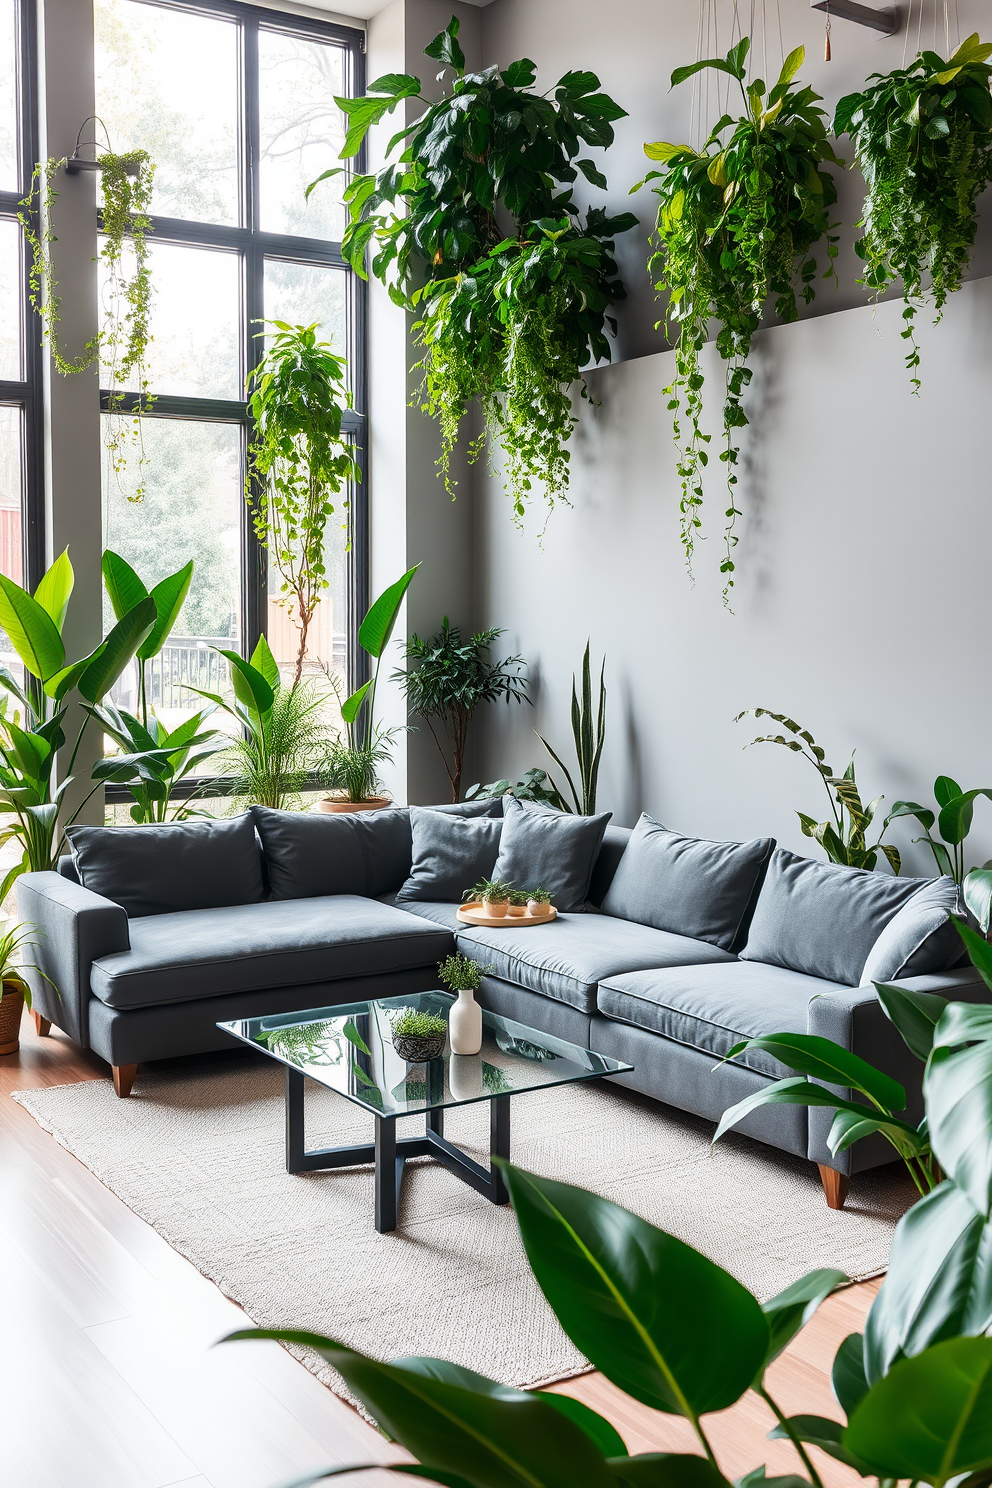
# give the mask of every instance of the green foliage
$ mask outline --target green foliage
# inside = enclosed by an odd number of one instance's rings
[[[484,878],[479,881],[470,889],[465,890],[462,897],[464,901],[487,899],[494,903],[508,902],[515,888],[511,882],[494,879],[488,879]]]
[[[506,778],[486,784],[477,783],[466,791],[466,800],[501,797],[507,794],[515,796],[518,800],[539,802],[563,811],[569,810],[562,796],[545,770],[535,767],[525,772],[521,779],[514,782]]]
[[[609,356],[609,308],[625,296],[613,254],[613,236],[636,225],[631,213],[609,219],[601,209],[591,210],[583,227],[570,197],[578,172],[598,187],[607,182],[592,160],[578,157],[583,146],[604,147],[613,142],[612,122],[625,115],[590,71],[568,72],[548,97],[533,91],[537,68],[527,59],[467,74],[455,17],[424,51],[452,75],[442,99],[427,103],[418,77],[394,73],[373,81],[365,98],[336,100],[350,122],[342,159],[354,158],[370,128],[410,98],[425,104],[419,119],[393,136],[385,155],[392,158],[377,174],[353,176],[344,191],[349,217],[341,250],[358,273],[365,275],[366,250],[371,249],[371,272],[385,283],[397,304],[419,310],[415,332],[423,351],[422,407],[440,423],[440,470],[452,495],[451,454],[470,401],[479,399],[486,426],[507,452],[506,480],[518,521],[536,481],[550,504],[566,495],[568,476],[567,442],[574,424],[569,390],[586,366]],[[480,454],[486,433],[470,447],[470,459]],[[514,226],[509,237],[500,224],[508,217]],[[320,180],[342,173],[337,166],[323,173]]]
[[[675,345],[676,374],[669,389],[681,487],[681,534],[690,576],[702,505],[710,436],[701,430],[703,377],[699,361],[711,318],[718,322],[716,347],[726,366],[722,461],[725,465],[729,496],[722,572],[725,605],[734,586],[739,451],[734,432],[748,423],[741,397],[752,376],[748,361],[752,337],[762,321],[770,296],[780,320],[797,320],[796,274],[806,303],[813,299],[817,265],[812,249],[825,238],[828,262],[826,276],[835,278],[836,241],[830,231],[829,210],[837,196],[834,178],[823,165],[841,165],[829,144],[818,93],[792,82],[805,57],[801,46],[787,57],[776,84],[767,91],[761,79],[746,80],[749,39],[745,37],[722,59],[709,59],[673,72],[673,87],[704,68],[726,73],[738,82],[744,106],[743,115],[720,117],[700,150],[661,142],[644,146],[646,155],[665,167],[646,175],[659,199],[656,233],[658,246],[648,265],[658,291],[669,295],[665,326]]]
[[[915,336],[915,315],[929,300],[939,319],[948,294],[960,288],[977,230],[977,200],[992,179],[992,105],[989,58],[992,48],[973,33],[946,62],[935,51],[923,50],[909,67],[874,75],[865,90],[841,99],[834,118],[835,134],[850,133],[867,189],[863,220],[864,237],[854,246],[866,265],[862,283],[878,295],[898,279],[902,282],[904,302],[902,337],[908,342],[906,360],[914,391],[918,392],[920,358]]]
[[[103,324],[76,358],[67,358],[58,341],[61,301],[52,261],[52,244],[58,239],[53,227],[53,209],[59,194],[52,185],[55,174],[67,164],[66,159],[50,159],[35,165],[29,194],[20,204],[19,218],[32,254],[29,278],[30,301],[39,314],[56,368],[63,376],[84,371],[100,360],[111,392],[110,409],[120,408],[128,382],[137,383],[139,407],[129,424],[107,419],[105,441],[113,471],[119,480],[126,466],[128,444],[139,450],[139,481],[129,500],[141,501],[145,493],[140,472],[145,463],[139,414],[152,404],[145,364],[150,337],[151,275],[147,239],[151,227],[150,210],[155,167],[146,150],[135,150],[119,155],[108,149],[97,156],[100,167],[102,237],[100,260],[105,272]]]
[[[328,583],[325,561],[326,529],[335,508],[330,499],[361,475],[348,435],[342,434],[342,414],[352,403],[346,384],[346,361],[318,339],[318,325],[302,326],[274,320],[275,333],[258,366],[248,376],[248,394],[253,423],[248,452],[246,495],[258,539],[269,551],[280,580],[280,603],[287,605],[300,637],[294,680],[299,683],[307,650],[307,634],[318,602]]]
[[[11,923],[0,934],[0,987],[13,983],[20,986],[28,1010],[32,1005],[32,995],[29,983],[23,974],[24,962],[20,953],[23,947],[37,947],[38,941],[33,937],[36,927],[32,925]],[[46,975],[36,965],[31,965],[31,972],[49,982],[58,996],[58,990]]]
[[[438,975],[441,982],[453,993],[463,990],[477,991],[485,974],[493,969],[491,965],[484,966],[478,962],[459,954],[454,954],[448,956],[438,964]]]
[[[382,789],[380,777],[382,766],[390,762],[397,730],[379,730],[372,745],[349,745],[340,739],[333,741],[319,767],[318,774],[322,785],[331,790],[342,792],[345,800],[351,802],[365,802],[376,798]]]
[[[463,639],[460,627],[451,625],[445,615],[440,632],[423,639],[415,633],[407,640],[405,657],[414,667],[395,672],[393,679],[403,687],[411,710],[425,721],[441,755],[451,786],[453,803],[461,799],[461,782],[468,731],[476,709],[482,704],[503,699],[516,702],[529,701],[526,696],[527,679],[520,672],[524,664],[522,656],[511,656],[495,662],[490,655],[492,645],[504,632],[496,626]]]
[[[120,753],[104,757],[94,768],[92,779],[125,784],[134,800],[129,812],[134,823],[143,824],[167,821],[173,790],[200,765],[231,742],[217,730],[204,728],[205,721],[215,710],[214,705],[195,713],[171,730],[153,715],[144,723],[126,711],[107,704],[102,707],[86,709],[98,722],[103,732],[119,745]],[[173,820],[182,820],[191,809],[184,803],[173,812]],[[240,757],[241,743],[235,746],[235,754]]]
[[[128,562],[119,555],[108,549],[104,552],[101,566],[106,590],[115,616],[119,622],[140,602],[150,597],[154,601],[156,618],[151,631],[136,652],[139,674],[139,695],[142,727],[147,730],[149,726],[147,695],[146,663],[162,650],[178,619],[189,591],[194,567],[193,559],[176,572],[167,576],[149,590]]]
[[[606,690],[605,685],[605,657],[601,667],[598,704],[593,706],[590,659],[590,644],[588,640],[583,657],[581,701],[577,695],[574,673],[571,706],[571,724],[578,769],[579,791],[566,765],[544,738],[537,735],[563,773],[572,797],[575,814],[595,815],[599,768],[605,739]],[[558,791],[561,809],[572,811]]]
[[[542,887],[535,887],[525,891],[525,898],[529,901],[545,905],[549,905],[552,903],[554,896],[553,892],[547,890]]]
[[[892,820],[903,817],[914,817],[923,826],[925,835],[913,842],[925,841],[932,852],[939,872],[952,877],[959,885],[965,881],[964,842],[971,828],[975,801],[980,795],[992,800],[992,788],[981,788],[965,791],[949,777],[939,775],[934,783],[934,795],[937,808],[936,812],[913,801],[896,801],[885,820],[886,827]],[[942,842],[935,841],[931,831],[935,823]]]
[[[406,1009],[392,1019],[391,1025],[394,1036],[413,1038],[433,1038],[447,1032],[447,1019],[441,1015],[410,1009]]]
[[[895,847],[878,839],[871,846],[867,842],[867,833],[873,821],[882,795],[864,806],[856,780],[853,753],[843,776],[837,776],[825,760],[825,753],[810,733],[793,720],[762,708],[744,710],[734,719],[735,723],[746,716],[758,718],[766,716],[780,723],[796,737],[788,739],[782,735],[756,737],[751,743],[773,742],[800,754],[812,764],[823,781],[831,805],[832,819],[818,823],[810,816],[797,812],[803,833],[819,843],[830,861],[855,868],[874,869],[881,852],[896,875],[901,870],[901,855]],[[883,824],[883,833],[892,818],[898,814],[895,809]]]

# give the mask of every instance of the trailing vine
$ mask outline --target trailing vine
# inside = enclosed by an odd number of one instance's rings
[[[351,126],[340,159],[355,157],[369,128],[409,98],[426,105],[419,119],[390,140],[387,157],[403,144],[402,153],[376,174],[353,177],[344,191],[349,217],[341,251],[363,277],[367,250],[371,250],[370,272],[386,285],[395,303],[418,312],[414,335],[422,351],[421,407],[439,423],[441,446],[438,467],[450,494],[456,494],[450,459],[471,401],[481,405],[485,429],[469,446],[469,461],[479,456],[489,434],[506,452],[505,480],[518,522],[537,482],[550,505],[568,495],[568,442],[574,423],[570,390],[584,368],[611,355],[605,328],[616,330],[607,310],[625,296],[613,254],[613,236],[636,225],[632,213],[610,218],[600,209],[588,212],[584,226],[570,197],[578,173],[602,188],[607,181],[591,159],[578,158],[583,145],[606,146],[613,142],[612,121],[625,116],[591,72],[568,72],[548,96],[533,92],[536,67],[527,59],[469,74],[458,40],[458,20],[454,18],[424,51],[451,75],[443,98],[428,103],[416,76],[392,73],[373,82],[365,98],[337,100]],[[345,167],[333,167],[317,180],[341,174]],[[514,225],[511,237],[503,229],[508,217]]]
[[[868,190],[861,225],[865,234],[854,246],[866,265],[862,283],[878,295],[896,280],[902,280],[904,300],[902,337],[908,342],[906,361],[914,392],[920,391],[920,355],[915,336],[915,315],[930,299],[938,323],[948,294],[960,288],[977,231],[977,199],[992,180],[992,99],[990,87],[992,44],[983,43],[975,32],[946,61],[933,51],[922,51],[910,67],[872,76],[865,90],[841,99],[834,120],[835,134],[849,133]]]
[[[817,263],[811,249],[825,238],[828,265],[823,277],[835,279],[836,242],[827,210],[836,200],[836,185],[823,164],[842,165],[830,147],[818,93],[792,83],[804,59],[804,48],[798,47],[786,58],[776,84],[767,90],[763,79],[747,82],[746,65],[750,42],[745,36],[724,58],[708,59],[675,70],[672,87],[707,67],[727,74],[738,82],[744,103],[742,116],[722,115],[699,150],[662,142],[644,145],[646,155],[666,168],[647,174],[659,199],[656,233],[657,248],[648,263],[657,291],[669,295],[664,325],[675,346],[675,376],[667,389],[678,456],[681,535],[690,577],[701,518],[710,435],[702,430],[704,380],[699,361],[711,318],[717,320],[716,349],[726,365],[721,462],[725,465],[728,494],[722,563],[725,606],[734,587],[739,447],[734,432],[749,423],[741,402],[752,375],[748,360],[752,337],[761,324],[770,296],[780,320],[797,320],[797,277],[806,304],[814,298]]]
[[[28,196],[20,204],[19,218],[32,253],[29,280],[30,301],[39,314],[55,367],[64,377],[84,371],[100,360],[107,369],[111,413],[121,407],[125,394],[124,384],[133,379],[137,385],[137,401],[130,427],[112,418],[106,424],[105,444],[115,476],[120,480],[126,466],[128,445],[139,450],[139,472],[145,463],[140,417],[152,402],[145,364],[150,337],[151,277],[147,240],[154,168],[147,151],[137,150],[120,155],[108,150],[97,155],[102,196],[100,261],[104,267],[103,324],[75,358],[68,358],[59,344],[61,301],[52,258],[54,205],[59,195],[52,182],[68,160],[50,158],[35,167]],[[129,500],[140,501],[146,492],[140,478]],[[129,251],[133,256],[133,269],[127,263]]]

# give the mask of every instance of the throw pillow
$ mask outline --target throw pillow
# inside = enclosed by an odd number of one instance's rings
[[[883,930],[869,953],[861,978],[862,985],[878,982],[889,982],[904,977],[938,973],[948,970],[960,957],[963,943],[949,915],[960,910],[960,890],[952,878],[945,876],[926,884],[900,909]]]
[[[72,826],[67,832],[77,873],[83,886],[119,904],[131,918],[188,910],[230,906],[262,901],[264,894],[262,863],[251,813],[234,818],[127,827]]]
[[[395,904],[400,907],[404,902],[419,901],[452,903],[460,901],[464,892],[482,878],[491,877],[497,857],[503,824],[502,820],[490,817],[469,817],[443,813],[424,808],[411,807],[412,859],[410,874],[396,896]]]
[[[604,913],[731,950],[745,924],[775,844],[773,839],[755,839],[746,843],[711,841],[686,837],[668,829],[647,814],[641,814],[601,906]]]
[[[504,802],[504,819],[498,855],[492,875],[518,888],[543,887],[553,895],[556,908],[562,912],[575,912],[585,909],[593,869],[611,813],[588,816],[576,816],[555,811],[539,805],[508,798]]]
[[[779,848],[774,851],[759,894],[742,959],[763,962],[849,986],[859,986],[869,953],[888,922],[928,880],[908,879],[811,860]]]

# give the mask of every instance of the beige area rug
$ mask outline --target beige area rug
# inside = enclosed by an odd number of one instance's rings
[[[313,1329],[380,1358],[417,1354],[449,1358],[512,1385],[536,1385],[583,1373],[587,1363],[565,1336],[531,1276],[510,1208],[498,1208],[428,1159],[407,1162],[397,1231],[383,1236],[373,1230],[373,1174],[366,1168],[290,1176],[283,1165],[283,1071],[259,1060],[236,1061],[141,1074],[131,1097],[121,1102],[103,1080],[16,1094],[37,1121],[260,1325]],[[512,1103],[514,1161],[541,1174],[588,1187],[622,1204],[706,1253],[765,1299],[811,1269],[834,1265],[859,1280],[884,1270],[893,1227],[914,1193],[898,1169],[882,1169],[853,1180],[846,1210],[827,1210],[814,1166],[734,1135],[711,1146],[712,1125],[608,1087],[564,1086],[520,1095]],[[344,1099],[307,1082],[308,1146],[371,1140],[373,1119]],[[485,1162],[489,1107],[481,1103],[447,1113],[446,1134]],[[341,1382],[318,1356],[306,1355],[306,1366],[342,1394]],[[423,1118],[405,1118],[398,1133],[420,1131]]]

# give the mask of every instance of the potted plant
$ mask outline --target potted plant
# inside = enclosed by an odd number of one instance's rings
[[[527,891],[526,898],[526,905],[527,913],[531,915],[543,915],[551,905],[553,897],[551,892],[541,887],[536,887]]]
[[[391,637],[402,602],[419,565],[415,565],[379,596],[369,609],[359,630],[359,644],[375,665],[372,677],[341,703],[341,715],[346,731],[344,740],[339,736],[330,749],[320,773],[323,782],[334,793],[317,801],[314,809],[321,812],[349,812],[374,810],[390,805],[390,799],[380,793],[379,766],[392,760],[392,748],[398,729],[381,729],[376,725],[374,713],[376,688],[382,657]]]
[[[17,1053],[19,1046],[19,1027],[24,1006],[31,1007],[30,988],[21,973],[21,961],[16,957],[21,946],[38,944],[31,936],[32,926],[14,925],[0,936],[0,1056]]]
[[[492,969],[460,954],[452,954],[438,964],[439,980],[457,997],[448,1015],[448,1029],[451,1053],[456,1056],[471,1056],[480,1053],[482,1042],[482,1010],[473,995],[479,990],[484,975]]]
[[[508,900],[508,915],[512,917],[522,917],[526,915],[528,898],[527,890],[511,889]]]
[[[466,890],[463,899],[470,902],[480,900],[486,914],[495,918],[505,917],[508,913],[510,897],[514,891],[512,885],[499,880],[482,879],[472,889]]]
[[[414,1063],[423,1063],[440,1056],[443,1050],[448,1030],[447,1020],[443,1016],[407,1008],[393,1020],[391,1026],[393,1047],[403,1060]]]

